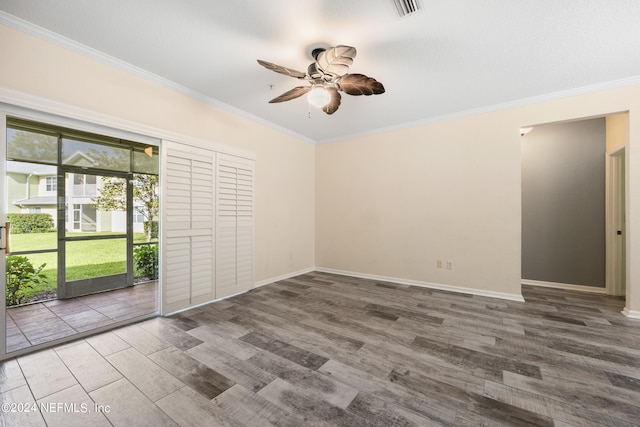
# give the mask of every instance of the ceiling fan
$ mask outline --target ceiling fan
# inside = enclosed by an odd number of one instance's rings
[[[271,103],[283,102],[297,98],[308,93],[309,103],[331,115],[337,110],[341,102],[340,91],[350,95],[375,95],[385,93],[385,87],[375,79],[362,74],[351,74],[347,73],[356,55],[356,48],[348,46],[339,45],[334,47],[324,48],[317,48],[312,51],[312,55],[315,61],[308,66],[306,73],[295,70],[261,60],[256,61],[261,65],[270,70],[302,80],[309,82],[309,86],[298,86],[269,101]]]

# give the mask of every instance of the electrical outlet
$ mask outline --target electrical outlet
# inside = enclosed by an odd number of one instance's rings
[[[453,265],[452,261],[447,261],[446,264],[446,269],[449,270],[453,270]]]
[[[437,260],[436,262],[437,268],[441,269],[442,267],[443,269],[443,265],[442,260]]]

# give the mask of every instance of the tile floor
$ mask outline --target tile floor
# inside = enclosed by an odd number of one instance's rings
[[[539,426],[556,427],[585,426],[640,426],[640,321],[622,316],[623,300],[602,295],[523,286],[524,303],[315,272],[274,283],[231,298],[168,317],[159,317],[0,363],[0,426],[298,426]]]
[[[157,281],[153,281],[136,285],[132,287],[64,300],[55,300],[16,307],[9,307],[6,312],[7,342],[7,353],[66,337],[147,314],[156,312],[158,300]]]

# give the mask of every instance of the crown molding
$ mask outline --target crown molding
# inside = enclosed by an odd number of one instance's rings
[[[377,128],[366,131],[343,136],[335,138],[325,139],[316,141],[317,144],[334,142],[376,134],[400,130],[418,126],[492,112],[530,105],[543,102],[612,89],[640,84],[640,75],[601,83],[565,90],[550,93],[486,106],[462,111],[444,115],[436,116],[386,127]]]
[[[85,45],[13,15],[0,10],[0,23],[20,31],[52,43],[82,55],[119,69],[143,79],[160,85],[225,111],[239,116],[291,136],[312,143],[317,142],[308,137],[242,110],[174,82]]]

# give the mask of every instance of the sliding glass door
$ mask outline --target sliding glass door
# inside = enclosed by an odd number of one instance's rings
[[[6,193],[3,201],[5,205],[6,219],[11,225],[8,239],[11,251],[7,256],[5,265],[8,269],[6,301],[7,306],[15,306],[56,297],[58,270],[58,240],[55,232],[57,212],[58,136],[52,132],[16,127],[6,127],[6,151],[1,154],[6,155],[5,170]]]
[[[9,239],[4,228],[0,228],[0,261],[7,274],[1,274],[7,300],[0,307],[6,315],[6,326],[0,334],[0,342],[4,340],[5,352],[0,347],[0,356],[56,340],[64,339],[97,328],[151,315],[157,312],[158,294],[157,284],[158,176],[159,166],[158,147],[15,118],[2,117],[2,129],[6,130],[0,139],[0,183],[3,189],[0,207],[1,220],[11,222]],[[8,241],[11,247],[11,254],[2,250]],[[97,292],[100,296],[82,297]],[[55,299],[69,299],[61,304]]]
[[[64,183],[59,188],[60,200],[65,200],[61,207],[58,217],[59,261],[60,265],[57,290],[58,298],[66,298],[125,287],[133,285],[133,264],[131,246],[133,239],[132,216],[133,204],[130,196],[132,183],[129,174],[117,174],[95,173],[89,168],[78,168],[63,166]],[[107,210],[104,205],[113,202],[114,197],[122,198],[122,210]]]

